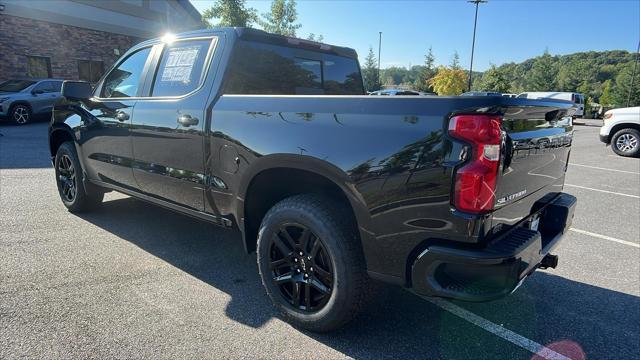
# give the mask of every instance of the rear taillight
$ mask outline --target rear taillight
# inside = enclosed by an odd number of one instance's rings
[[[614,113],[608,112],[606,114],[605,112],[603,119],[606,119],[604,120],[612,118],[613,114]]]
[[[501,128],[500,130],[501,117],[494,115],[460,115],[452,118],[449,123],[449,134],[453,137],[469,143],[472,149],[470,162],[458,169],[455,175],[455,180],[453,204],[457,210],[478,214],[493,210],[495,198],[496,183],[500,160]]]

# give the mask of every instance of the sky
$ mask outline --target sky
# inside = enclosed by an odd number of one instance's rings
[[[361,63],[372,46],[377,57],[379,32],[382,31],[381,67],[422,65],[427,51],[431,46],[438,64],[449,64],[455,51],[459,53],[461,65],[467,69],[470,62],[475,6],[463,0],[419,1],[379,0],[360,1],[339,0],[297,0],[298,22],[303,25],[297,32],[298,37],[305,38],[311,33],[324,35],[324,43],[354,48],[358,52]],[[635,52],[640,40],[640,0],[490,0],[479,7],[474,64],[474,70],[484,71],[492,64],[498,65],[510,62],[518,62],[540,55],[547,49],[552,55],[567,54],[583,51],[624,50]],[[271,1],[247,1],[247,6],[255,8],[261,14],[269,11]],[[212,5],[212,0],[190,0],[200,12]]]

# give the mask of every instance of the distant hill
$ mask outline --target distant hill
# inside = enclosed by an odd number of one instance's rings
[[[554,56],[547,53],[537,57],[528,59],[519,63],[508,63],[493,67],[482,73],[474,72],[472,89],[478,91],[494,91],[512,93],[518,93],[528,91],[561,91],[580,92],[589,97],[590,101],[603,103],[609,106],[625,106],[631,83],[631,78],[636,54],[620,50],[611,51],[593,51]],[[381,77],[386,84],[403,85],[415,87],[418,78],[423,66],[417,65],[408,69],[400,67],[393,67],[382,70]],[[640,105],[640,67],[639,65],[631,101],[633,105]]]

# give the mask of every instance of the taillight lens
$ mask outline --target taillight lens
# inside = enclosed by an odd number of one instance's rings
[[[500,162],[501,128],[501,117],[494,115],[460,115],[452,118],[449,123],[449,134],[453,137],[464,141],[470,144],[472,148],[471,161],[456,171],[453,204],[458,210],[477,214],[492,210],[494,205],[497,176]]]
[[[612,118],[613,114],[614,113],[608,112],[606,114],[605,112],[603,119],[608,119]]]

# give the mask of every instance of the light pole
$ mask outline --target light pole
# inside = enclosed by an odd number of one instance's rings
[[[381,88],[380,71],[380,67],[381,49],[381,40],[382,32],[379,32],[379,46],[378,61],[378,65],[377,74],[378,84],[380,88]]]
[[[475,4],[475,15],[474,26],[473,37],[472,46],[471,59],[469,72],[468,87],[468,91],[471,91],[473,62],[475,44],[476,30],[479,4],[488,2],[486,1],[488,0],[467,0],[467,2]]]
[[[636,54],[636,60],[634,65],[634,69],[633,69],[631,82],[628,95],[627,103],[626,107],[630,107],[631,97],[633,90],[635,79],[635,78],[637,71],[638,62],[640,55],[640,41],[639,41]]]

